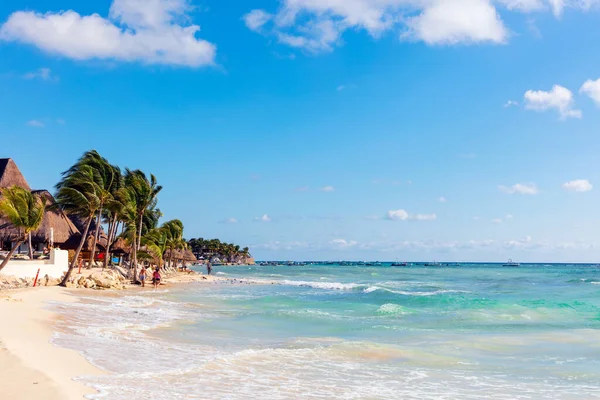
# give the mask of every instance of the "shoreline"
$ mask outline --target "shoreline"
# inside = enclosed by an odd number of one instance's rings
[[[102,375],[106,373],[93,365],[82,355],[76,351],[56,346],[51,341],[55,331],[55,325],[61,316],[47,309],[48,302],[71,303],[77,301],[77,292],[61,287],[38,287],[0,292],[0,354],[0,364],[4,366],[0,383],[0,391],[4,400],[27,400],[31,399],[60,400],[82,399],[87,395],[99,393],[92,388],[74,380],[76,377],[90,375]]]
[[[95,366],[83,355],[74,350],[59,346],[52,343],[57,323],[61,317],[58,313],[49,310],[48,304],[52,302],[69,303],[78,302],[81,295],[92,296],[101,296],[109,294],[125,295],[131,293],[154,290],[150,283],[144,288],[138,285],[127,285],[121,290],[99,290],[79,288],[65,288],[57,286],[45,286],[0,290],[0,365],[4,366],[0,380],[0,392],[3,400],[78,400],[100,393],[93,388],[75,380],[78,376],[105,375],[110,373]],[[192,283],[239,283],[251,283],[236,279],[198,274],[176,273],[165,278],[160,288],[175,287]]]

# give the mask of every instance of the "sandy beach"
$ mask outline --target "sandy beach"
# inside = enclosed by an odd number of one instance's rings
[[[104,374],[105,372],[93,366],[83,356],[72,350],[54,346],[51,341],[58,315],[48,310],[47,303],[52,302],[68,303],[78,301],[78,296],[84,294],[88,296],[102,296],[108,293],[120,293],[120,291],[104,291],[80,289],[69,289],[55,286],[51,287],[27,288],[15,290],[0,291],[0,363],[3,367],[0,377],[0,390],[3,400],[14,400],[43,399],[50,400],[81,399],[87,394],[96,393],[93,389],[73,380],[74,377]],[[167,277],[164,282],[167,286],[197,282],[227,281],[227,279],[196,274],[182,274]],[[152,290],[150,284],[144,289],[138,286],[130,285],[125,292],[133,292],[141,290]]]
[[[3,367],[3,372],[0,378],[0,390],[3,394],[3,399],[9,400],[46,399],[50,400],[81,399],[85,394],[94,393],[92,389],[74,381],[73,378],[77,376],[99,374],[104,373],[88,362],[79,354],[71,350],[56,347],[50,343],[57,316],[45,308],[46,304],[53,301],[68,302],[77,301],[72,291],[58,287],[24,289],[0,293],[0,318],[3,322],[0,326],[0,363]]]

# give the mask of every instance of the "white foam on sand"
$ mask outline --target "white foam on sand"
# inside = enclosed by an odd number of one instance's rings
[[[415,351],[395,346],[343,341],[296,341],[280,342],[264,347],[257,343],[246,343],[244,348],[209,346],[187,338],[194,335],[168,335],[171,331],[179,333],[179,328],[194,329],[194,325],[177,325],[184,321],[215,320],[222,317],[204,309],[187,307],[187,303],[174,301],[175,293],[118,296],[117,298],[99,297],[84,299],[82,303],[54,304],[54,308],[66,317],[54,340],[56,344],[78,350],[95,364],[113,374],[83,379],[101,392],[88,399],[128,400],[145,398],[154,400],[191,399],[215,399],[244,400],[256,398],[275,400],[306,398],[323,399],[412,399],[416,400],[459,399],[471,400],[489,398],[504,400],[541,398],[554,399],[592,398],[594,393],[600,395],[600,390],[575,382],[554,384],[550,378],[528,381],[506,372],[491,374],[472,369],[468,363],[453,362],[453,367],[433,367],[448,362],[434,355],[419,357]],[[328,286],[313,286],[315,282],[296,281],[298,285],[330,290],[352,290],[365,285],[319,282]],[[400,315],[406,312],[399,304],[387,303],[379,307],[378,313]],[[221,333],[216,327],[214,331],[199,332],[198,337]],[[315,318],[332,316],[309,312]],[[165,333],[157,336],[155,329],[166,329]],[[245,324],[239,324],[239,329],[246,329]]]

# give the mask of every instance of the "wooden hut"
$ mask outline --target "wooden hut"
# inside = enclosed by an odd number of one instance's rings
[[[56,203],[54,198],[50,192],[46,190],[34,190],[33,193],[39,194],[45,198],[46,202],[46,211],[40,228],[36,231],[32,233],[32,242],[34,250],[41,250],[52,242],[54,246],[63,249],[69,249],[74,248],[72,244],[74,238],[80,237],[80,232],[68,217],[58,207],[53,207]],[[31,190],[26,180],[12,159],[0,159],[0,188],[19,186],[26,189]],[[7,219],[0,218],[0,250],[4,249],[8,250],[21,234]]]

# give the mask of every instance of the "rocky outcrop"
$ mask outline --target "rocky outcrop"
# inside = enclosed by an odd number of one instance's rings
[[[32,287],[34,283],[34,278],[19,278],[11,276],[0,276],[0,289],[16,289],[21,288]],[[54,286],[58,284],[61,280],[51,278],[47,275],[38,278],[37,286]]]
[[[67,287],[102,290],[121,290],[126,288],[129,281],[120,274],[118,271],[106,270],[104,271],[99,271],[86,274],[72,276],[67,283]]]

